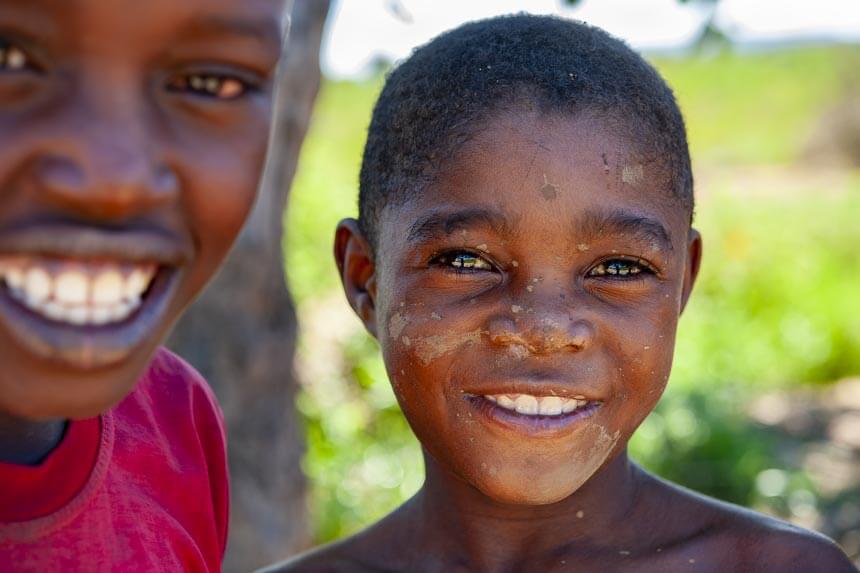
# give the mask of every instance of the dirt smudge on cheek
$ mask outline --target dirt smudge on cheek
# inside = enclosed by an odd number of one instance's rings
[[[400,335],[405,327],[409,324],[409,317],[403,315],[399,312],[395,312],[390,318],[388,324],[388,330],[389,334],[392,339],[397,339]]]
[[[483,331],[479,329],[467,332],[454,334],[431,335],[414,340],[414,353],[423,364],[426,365],[438,358],[462,346],[479,342]]]
[[[620,438],[620,431],[616,430],[613,434],[609,433],[603,425],[596,424],[591,428],[590,435],[596,433],[593,445],[579,456],[580,470],[580,478],[583,483],[587,480],[601,467],[615,447]]]

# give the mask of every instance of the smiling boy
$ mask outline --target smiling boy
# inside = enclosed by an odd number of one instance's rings
[[[0,5],[0,429],[0,570],[67,571],[218,571],[226,542],[228,498],[223,422],[213,394],[191,367],[158,346],[182,311],[215,272],[252,207],[266,149],[274,69],[282,48],[284,0],[118,0],[1,0]]]
[[[700,235],[690,227],[693,208],[692,178],[683,120],[670,90],[654,70],[626,46],[598,29],[559,19],[521,15],[468,24],[432,41],[391,72],[373,113],[361,173],[360,220],[343,220],[336,233],[335,253],[348,300],[369,331],[379,340],[385,365],[402,410],[425,450],[426,482],[418,493],[392,514],[358,535],[282,565],[281,571],[399,571],[655,571],[854,571],[846,557],[828,539],[779,521],[696,494],[654,477],[627,459],[626,442],[659,400],[669,377],[677,322],[695,282],[702,250]]]

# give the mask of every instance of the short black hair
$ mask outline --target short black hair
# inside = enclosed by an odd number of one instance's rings
[[[375,253],[377,242],[378,222],[385,205],[401,203],[421,192],[459,148],[498,112],[527,106],[543,113],[577,114],[586,111],[622,120],[624,133],[666,168],[672,193],[693,216],[693,183],[684,121],[671,89],[649,63],[620,40],[601,30],[583,23],[555,17],[518,14],[468,23],[442,34],[420,48],[390,72],[373,111],[360,173],[359,222]]]

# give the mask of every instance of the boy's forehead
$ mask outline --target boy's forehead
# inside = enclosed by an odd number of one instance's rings
[[[671,195],[667,170],[656,161],[651,161],[626,139],[614,122],[591,116],[511,116],[493,120],[439,170],[435,179],[406,201],[385,210],[380,231],[381,243],[389,243],[383,236],[418,238],[481,227],[501,236],[527,233],[545,233],[551,228],[558,238],[585,228],[589,235],[599,234],[601,224],[614,229],[634,229],[643,236],[653,236],[672,250],[672,238],[685,236],[689,216]]]
[[[0,16],[10,16],[23,23],[56,30],[60,35],[64,30],[85,45],[98,46],[101,35],[107,41],[120,37],[124,40],[113,47],[120,51],[139,38],[150,38],[160,32],[164,36],[176,32],[217,34],[253,37],[259,41],[280,46],[288,28],[290,0],[183,0],[179,2],[171,0],[149,0],[142,2],[135,0],[113,0],[109,3],[102,0],[3,0],[0,4]]]

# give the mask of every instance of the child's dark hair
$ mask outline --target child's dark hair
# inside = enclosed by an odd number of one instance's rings
[[[693,181],[683,119],[670,88],[648,63],[621,41],[603,31],[582,23],[553,17],[518,14],[469,23],[441,35],[419,49],[389,74],[372,116],[360,174],[359,218],[362,230],[376,251],[378,220],[385,205],[403,202],[429,184],[440,167],[495,114],[512,109],[535,109],[542,113],[576,114],[586,111],[614,121],[616,131],[636,143],[644,161],[661,161],[671,182],[669,191],[693,215]]]

